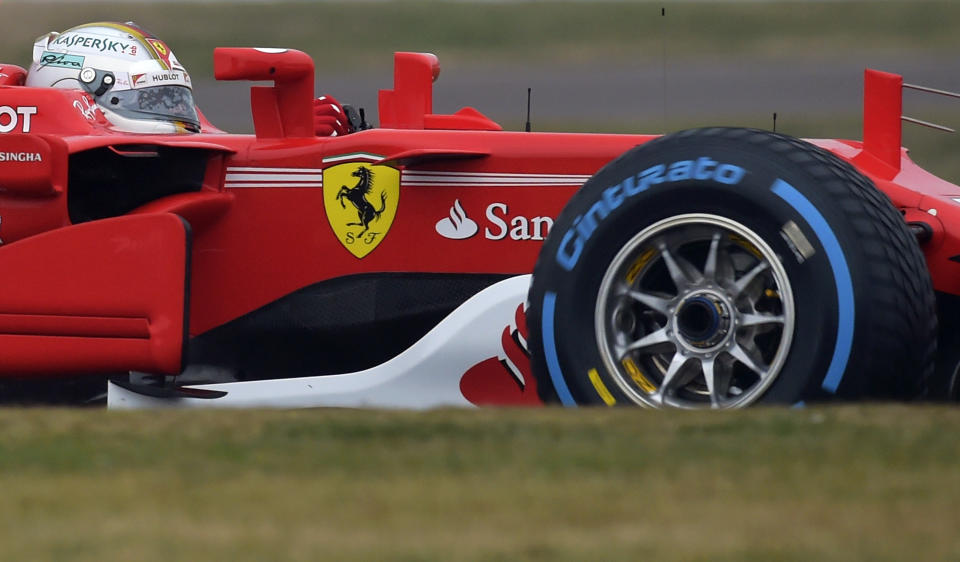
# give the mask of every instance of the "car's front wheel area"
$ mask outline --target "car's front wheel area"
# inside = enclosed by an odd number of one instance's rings
[[[936,320],[933,292],[920,248],[887,198],[851,166],[817,147],[782,135],[746,129],[701,129],[671,135],[632,150],[597,173],[569,203],[555,224],[538,260],[529,297],[530,342],[534,367],[544,399],[567,404],[639,405],[658,408],[737,408],[759,403],[791,404],[834,397],[904,398],[918,396],[931,373],[936,342]]]

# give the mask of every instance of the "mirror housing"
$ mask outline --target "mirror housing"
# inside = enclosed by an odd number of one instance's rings
[[[216,80],[227,80],[274,81],[274,86],[251,86],[251,108],[257,138],[307,138],[315,136],[312,111],[314,91],[314,64],[310,56],[300,51],[288,49],[238,48],[219,47],[214,50],[214,72]]]

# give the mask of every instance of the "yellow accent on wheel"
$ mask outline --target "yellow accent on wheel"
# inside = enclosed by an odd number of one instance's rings
[[[740,246],[750,253],[755,257],[760,260],[764,259],[761,253],[754,245],[744,238],[736,234],[730,233],[728,235],[728,239]]]
[[[630,357],[622,359],[622,363],[633,381],[645,392],[649,394],[653,394],[657,391],[657,387],[648,379],[645,376],[633,360]]]
[[[601,398],[608,406],[612,406],[617,402],[604,384],[598,372],[595,368],[588,371],[588,375],[591,382]]]
[[[651,261],[656,254],[655,250],[651,248],[642,253],[639,257],[630,267],[627,272],[625,279],[629,284],[633,284],[636,279],[645,266]]]

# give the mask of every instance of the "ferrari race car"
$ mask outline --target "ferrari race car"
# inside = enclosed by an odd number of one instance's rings
[[[7,64],[0,72],[0,261],[7,276],[0,283],[0,378],[48,380],[110,376],[108,406],[363,406],[409,408],[469,405],[635,405],[659,408],[729,408],[835,399],[945,397],[955,395],[960,330],[953,324],[960,287],[960,188],[918,168],[901,147],[901,76],[866,70],[863,141],[801,140],[765,131],[730,128],[688,130],[667,136],[510,132],[469,106],[452,114],[432,113],[432,84],[440,72],[435,55],[397,52],[393,88],[379,94],[379,126],[340,136],[316,137],[311,121],[315,66],[306,54],[289,49],[218,48],[214,54],[216,79],[273,82],[251,88],[254,135],[226,134],[206,122],[196,134],[133,134],[112,129],[83,91],[22,87],[24,70]]]

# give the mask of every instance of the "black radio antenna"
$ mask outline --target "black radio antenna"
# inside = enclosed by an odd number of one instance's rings
[[[667,38],[668,32],[665,18],[666,14],[665,6],[661,6],[660,28],[661,40],[661,82],[662,106],[663,132],[666,133],[668,128],[667,119]]]
[[[531,89],[532,88],[528,87],[527,92],[527,109],[525,127],[525,132],[531,132],[530,110],[531,102]]]

